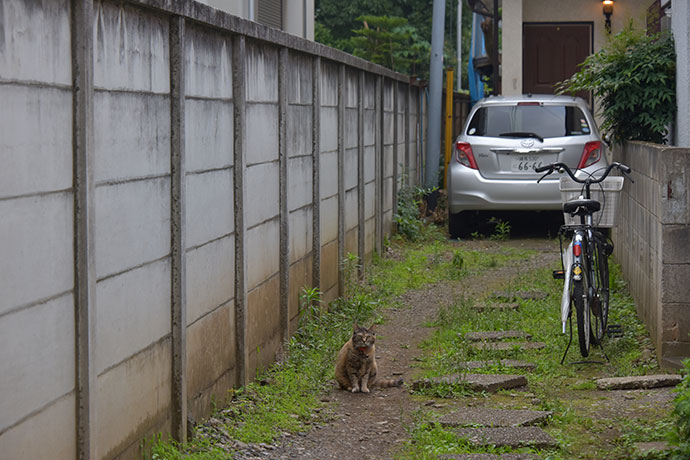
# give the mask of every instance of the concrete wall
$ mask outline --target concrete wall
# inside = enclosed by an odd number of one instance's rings
[[[330,301],[342,292],[343,274],[338,261],[349,251],[367,261],[391,231],[397,189],[419,177],[419,93],[404,76],[346,54],[189,1],[9,0],[0,4],[0,174],[0,457],[10,459],[138,458],[140,439],[160,431],[184,440],[188,414],[196,418],[209,413],[212,399],[222,402],[228,389],[248,382],[260,368],[270,364],[298,321],[300,288],[316,285]]]
[[[690,149],[637,142],[632,142],[615,152],[614,159],[632,167],[635,183],[626,182],[622,194],[618,224],[613,233],[616,260],[620,263],[636,303],[639,315],[644,321],[656,346],[657,355],[662,365],[675,367],[679,366],[682,357],[690,357],[690,250],[690,203],[688,193],[690,189]]]

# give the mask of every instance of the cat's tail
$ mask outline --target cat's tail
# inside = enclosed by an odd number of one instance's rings
[[[375,383],[375,386],[382,388],[393,387],[397,387],[402,386],[403,382],[403,381],[402,377],[400,377],[396,379],[392,378],[393,379],[377,379]]]

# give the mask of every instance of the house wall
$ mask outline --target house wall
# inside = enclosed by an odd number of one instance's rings
[[[396,188],[416,181],[419,156],[417,137],[419,94],[406,77],[346,54],[186,0],[171,1],[8,0],[0,5],[0,206],[0,457],[9,459],[140,458],[140,440],[160,431],[184,439],[188,414],[196,419],[210,412],[213,400],[222,403],[229,388],[249,382],[260,368],[270,364],[298,321],[300,288],[315,286],[327,301],[342,293],[343,274],[339,261],[348,251],[367,261],[391,231]]]
[[[681,358],[690,356],[690,255],[687,249],[690,244],[690,204],[687,192],[690,188],[690,149],[638,142],[629,142],[615,152],[614,159],[632,167],[634,182],[626,181],[622,192],[618,221],[613,233],[616,261],[620,263],[630,291],[634,297],[639,317],[644,321],[655,345],[658,359],[663,366],[679,367]]]
[[[676,94],[677,114],[675,122],[674,137],[674,145],[685,147],[690,147],[690,44],[690,5],[686,2],[677,1],[672,4],[671,25],[675,42],[676,58]]]

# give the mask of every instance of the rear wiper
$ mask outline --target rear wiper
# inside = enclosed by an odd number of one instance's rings
[[[524,138],[532,138],[540,140],[542,142],[544,142],[544,138],[535,133],[531,132],[505,132],[507,133],[502,133],[498,135],[501,137]]]

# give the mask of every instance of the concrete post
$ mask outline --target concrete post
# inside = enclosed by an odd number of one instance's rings
[[[245,239],[246,235],[246,224],[244,204],[246,189],[246,128],[245,124],[246,108],[246,84],[245,80],[246,50],[245,35],[233,36],[233,51],[232,55],[234,128],[234,199],[235,239],[235,315],[236,337],[236,365],[237,385],[242,386],[248,384],[247,313],[247,284]]]
[[[74,284],[76,347],[76,414],[77,458],[81,460],[97,459],[95,437],[96,428],[95,397],[96,373],[93,350],[95,323],[95,303],[96,279],[94,249],[95,209],[94,145],[93,60],[93,0],[72,0],[72,23],[71,26],[73,103],[73,183],[74,205]]]
[[[289,338],[289,274],[290,270],[289,241],[289,220],[287,174],[288,167],[287,148],[287,120],[288,98],[287,84],[288,76],[288,48],[284,47],[280,49],[278,68],[279,104],[279,189],[280,201],[279,205],[280,213],[280,253],[279,257],[280,273],[280,320],[281,342],[285,343]]]
[[[345,194],[344,171],[344,161],[345,139],[344,127],[345,123],[345,66],[341,63],[338,68],[338,123],[337,127],[338,147],[337,156],[338,174],[337,172],[338,182],[338,291],[339,295],[344,295],[344,274],[343,265],[345,242]]]
[[[320,217],[321,198],[320,195],[320,145],[321,89],[321,58],[317,56],[312,59],[312,163],[313,167],[312,172],[312,188],[313,228],[312,249],[313,253],[312,286],[321,290],[321,250]]]
[[[383,118],[384,114],[383,105],[383,77],[378,76],[376,80],[375,109],[376,107],[375,124],[375,131],[376,135],[375,146],[375,204],[376,202],[375,217],[376,252],[381,255],[383,251],[383,211],[382,207],[383,187]]]
[[[410,102],[411,92],[411,87],[408,83],[405,87],[405,96],[404,129],[404,140],[405,144],[404,151],[405,159],[404,182],[405,185],[409,186],[413,184],[413,178],[410,176],[411,172],[410,143],[410,114],[411,106]]]
[[[393,112],[392,116],[393,128],[393,170],[392,199],[392,209],[393,221],[397,212],[397,200],[399,184],[399,155],[398,128],[399,90],[398,81],[394,81],[392,84],[393,96]]]
[[[357,189],[358,193],[358,254],[360,259],[358,275],[361,279],[364,274],[365,248],[365,210],[364,167],[364,94],[365,76],[364,71],[360,71],[358,81],[358,93],[357,97],[358,103],[358,152],[357,163],[358,185]]]
[[[443,80],[442,69],[442,60],[444,36],[445,0],[433,0],[432,42],[431,55],[430,61],[429,99],[427,143],[425,177],[424,186],[428,188],[438,186],[439,182],[439,167],[440,157],[442,89]]]
[[[185,442],[187,430],[187,397],[186,376],[187,370],[186,347],[186,327],[187,323],[186,306],[186,233],[185,228],[186,208],[185,204],[186,196],[185,136],[185,18],[180,16],[171,16],[170,21],[170,69],[171,113],[171,263],[172,355],[172,435],[178,442]]]

